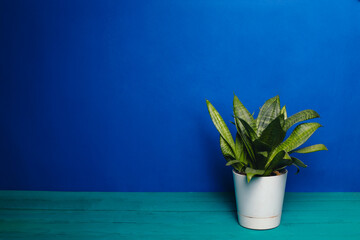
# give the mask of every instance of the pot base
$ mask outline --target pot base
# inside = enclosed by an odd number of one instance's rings
[[[244,227],[249,229],[260,230],[265,230],[275,228],[279,226],[280,225],[281,215],[277,216],[270,217],[266,218],[262,218],[250,217],[242,215],[238,213],[238,221],[240,225]]]

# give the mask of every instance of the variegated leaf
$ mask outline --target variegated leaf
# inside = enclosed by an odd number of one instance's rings
[[[264,130],[259,138],[260,141],[274,148],[278,145],[284,140],[286,133],[283,129],[282,126],[284,121],[284,117],[283,114],[281,114],[273,120]]]
[[[210,116],[215,126],[223,138],[229,145],[232,148],[230,149],[234,149],[235,148],[235,144],[231,134],[227,126],[221,116],[218,112],[208,100],[206,100],[207,105]]]
[[[281,114],[285,115],[284,116],[285,121],[287,118],[287,113],[286,106],[284,105],[281,110],[280,113]]]
[[[248,163],[247,157],[246,150],[244,147],[244,143],[243,143],[239,134],[236,135],[235,149],[235,153],[236,159],[238,159],[243,165],[247,165]]]
[[[236,119],[235,121],[237,129],[238,135],[240,136],[241,140],[245,147],[247,154],[248,155],[250,159],[249,163],[252,167],[253,166],[256,164],[256,160],[253,147],[251,142],[250,140],[240,128],[241,123],[239,119]]]
[[[240,120],[240,123],[238,124],[244,128],[241,128],[243,132],[245,129],[245,131],[250,138],[252,142],[253,141],[258,138],[258,137],[256,133],[246,121],[238,117],[237,119]]]
[[[299,122],[311,119],[320,117],[318,113],[313,110],[309,110],[311,109],[307,110],[304,110],[293,115],[285,120],[284,130],[285,132],[295,124]]]
[[[314,145],[298,149],[296,149],[290,152],[291,153],[295,152],[296,153],[310,153],[323,150],[328,150],[324,144],[318,144]]]
[[[249,113],[249,112],[240,101],[236,95],[234,95],[233,104],[233,108],[234,116],[245,120],[250,127],[256,132],[257,131],[256,122],[253,117],[253,115]]]
[[[266,166],[268,167],[275,156],[277,154],[281,151],[284,151],[289,152],[298,147],[308,140],[308,139],[321,125],[318,123],[304,123],[299,125],[298,125],[287,139],[277,147],[273,150],[269,157],[269,160]]]
[[[280,109],[279,100],[278,96],[268,100],[261,109],[258,116],[257,121],[257,134],[260,136],[265,128],[267,127],[269,123],[273,121],[280,113]]]
[[[233,151],[230,146],[224,139],[220,134],[220,147],[223,155],[226,160],[229,161],[236,159],[236,157]]]

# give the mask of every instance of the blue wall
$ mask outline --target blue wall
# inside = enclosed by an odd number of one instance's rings
[[[319,112],[322,118],[318,121],[325,126],[313,135],[308,144],[325,143],[330,150],[301,157],[310,166],[298,175],[289,174],[287,191],[360,191],[358,149],[360,145],[359,110],[360,88],[360,3],[355,0],[284,0],[182,1],[178,0],[164,1],[0,1],[0,189],[94,191],[231,191],[233,187],[231,169],[226,166],[218,145],[218,135],[208,115],[205,98],[211,101],[227,121],[231,120],[233,91],[251,111],[256,111],[266,99],[278,94],[291,115],[309,107]]]

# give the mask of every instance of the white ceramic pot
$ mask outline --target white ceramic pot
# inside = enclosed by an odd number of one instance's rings
[[[238,220],[240,225],[246,228],[262,230],[275,228],[275,227],[279,226],[281,218],[284,195],[287,176],[287,171],[281,175],[273,176],[254,176],[249,184],[247,181],[246,175],[239,174],[234,171],[233,172],[236,199]]]

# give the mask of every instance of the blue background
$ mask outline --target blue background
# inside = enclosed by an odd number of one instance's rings
[[[227,122],[231,120],[233,91],[250,111],[255,111],[269,98],[279,94],[282,104],[286,104],[290,115],[304,109],[314,109],[321,114],[320,123],[325,126],[315,133],[306,145],[324,143],[330,151],[300,156],[309,166],[296,176],[291,167],[286,191],[360,191],[358,149],[360,145],[359,113],[360,67],[360,3],[355,0],[288,0],[126,1],[3,1],[0,6],[0,189],[94,191],[231,191],[233,187],[230,167],[226,167],[219,148],[217,131],[212,124],[206,108],[205,99],[209,99],[219,111]]]

